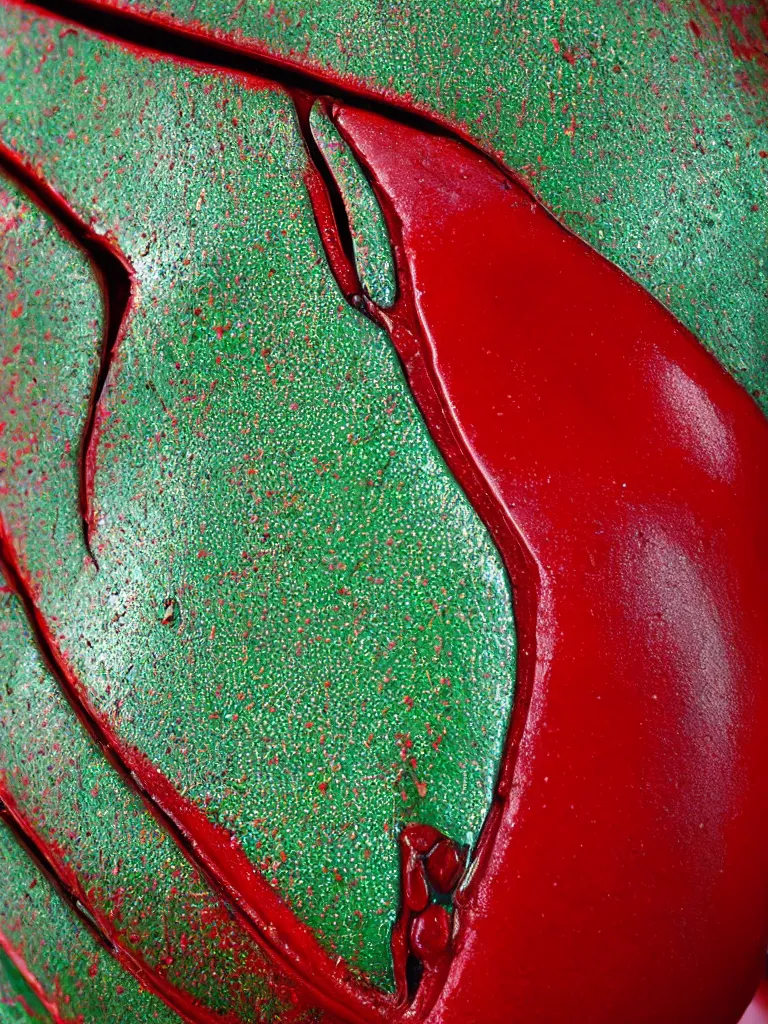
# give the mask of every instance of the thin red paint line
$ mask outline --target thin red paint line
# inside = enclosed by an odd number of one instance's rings
[[[234,1015],[222,1015],[209,1010],[184,992],[168,982],[139,956],[125,947],[120,934],[105,915],[95,908],[71,867],[67,864],[62,851],[54,844],[44,842],[26,819],[12,793],[8,790],[0,772],[0,806],[3,810],[2,817],[30,858],[51,882],[63,901],[104,951],[115,959],[125,971],[133,976],[141,986],[163,1001],[173,1012],[188,1024],[244,1024]]]
[[[247,930],[274,961],[324,1009],[351,1024],[379,1024],[393,1019],[394,1001],[381,991],[363,987],[340,959],[332,959],[319,944],[311,929],[301,921],[252,864],[233,835],[209,820],[199,808],[181,796],[157,767],[140,751],[123,743],[106,718],[90,704],[85,688],[69,666],[35,601],[33,587],[20,567],[8,528],[0,516],[0,568],[10,588],[20,598],[41,651],[61,689],[112,765],[140,794],[156,818],[173,837],[187,857],[233,905]]]
[[[20,973],[26,982],[53,1020],[54,1024],[79,1024],[71,1018],[66,1018],[62,1016],[56,1003],[50,998],[37,978],[27,965],[25,960],[0,928],[0,948]],[[35,1019],[40,1019],[35,1015]]]
[[[315,140],[309,124],[309,118],[312,107],[318,100],[317,95],[297,90],[288,90],[294,105],[299,129],[307,155],[307,165],[304,178],[317,228],[331,271],[344,298],[356,311],[362,311],[363,291],[354,259],[351,231],[343,200],[337,183]]]
[[[97,561],[91,549],[94,514],[92,499],[95,468],[95,450],[98,438],[98,407],[114,357],[126,328],[133,302],[135,279],[133,269],[113,239],[96,233],[77,212],[32,166],[28,166],[9,146],[0,141],[0,170],[28,197],[29,201],[49,216],[64,239],[81,250],[90,263],[102,297],[104,325],[97,369],[95,374],[82,434],[78,458],[79,493],[78,500],[85,546],[93,561]]]
[[[441,397],[441,387],[416,309],[397,216],[369,171],[369,177],[384,211],[396,259],[399,293],[395,306],[385,313],[368,300],[359,301],[359,280],[341,243],[327,183],[309,152],[306,182],[319,231],[336,281],[348,302],[386,330],[403,364],[406,377],[432,437],[451,470],[498,546],[513,587],[518,639],[516,689],[512,716],[494,799],[475,850],[473,878],[480,877],[480,864],[493,841],[513,767],[513,755],[525,726],[536,661],[535,613],[538,602],[540,574],[538,564],[506,515],[499,499],[475,462]],[[208,60],[191,59],[141,46],[85,26],[96,35],[150,58],[156,53],[160,58],[185,63],[201,71],[225,72],[262,87],[272,85],[256,74]],[[169,19],[166,33],[205,44],[216,52],[255,56],[253,49],[208,38],[204,32],[184,29]],[[402,1012],[409,1017],[437,997],[438,979],[433,976],[428,986],[423,983],[415,1001]],[[351,91],[360,98],[374,99],[373,105],[414,121],[413,112],[371,97],[365,89]],[[308,93],[285,85],[285,89],[293,98],[301,128]],[[17,5],[70,21],[72,14],[59,13],[55,3],[37,5]],[[494,160],[453,128],[441,134],[449,135],[495,164]],[[328,89],[328,80],[299,72],[302,83]],[[156,19],[121,13],[114,18],[156,26]],[[415,120],[434,132],[440,123],[417,114]],[[272,66],[295,72],[289,61],[268,61]],[[384,996],[381,1009],[390,1013],[397,1007]],[[228,894],[241,906],[241,893],[227,888]],[[157,778],[153,802],[163,783]],[[457,903],[466,899],[469,889],[461,892]],[[148,761],[144,768],[160,774]],[[502,168],[505,175],[515,178],[507,167]],[[398,979],[398,992],[403,992],[402,979]],[[181,799],[173,789],[172,802]],[[137,750],[133,757],[144,759]],[[175,821],[185,835],[184,826]]]

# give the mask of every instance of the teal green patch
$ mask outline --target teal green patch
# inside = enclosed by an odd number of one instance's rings
[[[494,3],[467,3],[463,0],[412,0],[407,4],[365,0],[280,0],[276,3],[240,3],[235,0],[113,0],[115,6],[160,12],[241,39],[258,40],[269,52],[354,83],[364,80],[378,94],[410,102],[459,126],[487,149],[502,153],[506,164],[530,182],[535,193],[571,229],[642,284],[681,319],[768,411],[768,148],[764,10],[761,4],[730,0],[559,0],[500,0]]]
[[[29,632],[18,599],[8,594],[0,596],[0,771],[5,787],[43,844],[57,846],[88,896],[89,907],[117,929],[122,947],[134,952],[166,981],[210,1009],[255,1024],[268,1024],[286,1010],[287,989],[255,942],[238,925],[229,907],[217,898],[131,788],[123,782],[90,739],[48,671]],[[9,881],[0,874],[0,894]]]
[[[180,1019],[157,998],[144,990],[96,941],[18,844],[4,821],[0,821],[0,934],[21,958],[50,1001],[55,1004],[62,1019],[80,1024],[145,1024],[150,1021],[160,1024],[178,1024]],[[6,1007],[0,1005],[0,1021],[6,1024]],[[40,1020],[48,1024],[49,1016],[39,1016]],[[15,1018],[20,1021],[36,1020],[28,1017]]]
[[[383,308],[388,308],[394,303],[396,295],[396,276],[388,231],[381,208],[371,186],[352,152],[319,102],[315,102],[310,113],[310,127],[320,150],[339,187],[347,214],[353,241],[355,262],[362,286],[374,303]]]
[[[36,994],[8,955],[0,948],[0,1024],[29,1024],[34,1021],[40,1024],[52,1024],[52,1018]]]
[[[0,772],[4,787],[44,845],[61,851],[89,898],[89,905],[120,933],[122,946],[134,952],[171,984],[221,1015],[235,1015],[242,1021],[270,1021],[285,1009],[286,988],[254,941],[237,924],[230,909],[211,890],[130,786],[121,779],[85,730],[48,669],[31,634],[18,598],[7,592],[0,595]],[[77,480],[76,456],[84,423],[83,396],[89,393],[102,331],[102,297],[87,257],[9,182],[0,178],[0,269],[13,297],[0,303],[3,337],[10,356],[3,378],[9,389],[0,405],[7,413],[4,437],[6,461],[0,479],[31,477],[31,493],[45,481],[46,499],[57,505],[69,526],[63,541],[80,546],[82,541],[74,503]]]
[[[381,985],[391,986],[390,932],[399,901],[397,835],[407,821],[430,823],[462,843],[474,843],[490,805],[512,701],[516,655],[510,589],[498,552],[428,436],[386,334],[343,301],[328,267],[304,183],[306,155],[288,96],[171,62],[139,60],[130,52],[7,6],[0,15],[8,47],[3,62],[1,140],[34,165],[96,232],[113,236],[135,270],[136,290],[131,316],[108,380],[96,465],[94,502],[96,570],[83,545],[72,461],[88,401],[94,335],[88,301],[65,322],[48,273],[26,279],[28,305],[2,297],[0,323],[14,395],[0,395],[0,419],[18,425],[0,506],[38,591],[39,606],[94,703],[126,741],[143,749],[185,795],[237,835],[248,855],[327,945]],[[54,407],[62,377],[67,377],[66,415]],[[42,309],[32,302],[40,286],[47,301]],[[81,301],[69,287],[61,302]]]

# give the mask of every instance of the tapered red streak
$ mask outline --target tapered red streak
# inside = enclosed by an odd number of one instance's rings
[[[78,472],[79,490],[78,498],[84,541],[91,557],[90,536],[93,528],[92,491],[99,404],[111,364],[129,315],[131,299],[131,270],[123,255],[109,239],[92,230],[69,204],[48,185],[44,179],[37,175],[7,146],[0,144],[0,172],[19,184],[37,207],[52,216],[63,236],[81,248],[90,262],[94,276],[100,287],[103,305],[103,328],[101,350],[80,443]]]
[[[139,751],[128,749],[90,706],[86,695],[59,650],[36,606],[32,591],[17,563],[4,525],[0,520],[0,572],[22,602],[40,648],[59,683],[111,763],[127,781],[136,786],[145,801],[213,885],[221,889],[241,915],[243,923],[266,952],[330,1012],[336,1012],[341,1020],[360,1021],[387,1019],[381,1015],[392,1003],[374,990],[363,990],[348,978],[344,964],[331,961],[307,929],[244,856],[233,838],[208,820],[203,813],[181,797],[167,779]],[[212,1024],[223,1019],[203,1008],[191,1006],[184,994],[164,990],[168,987],[152,983],[165,1002],[195,1024]],[[81,889],[76,896],[87,906],[87,895]],[[72,885],[77,885],[71,870],[66,872]],[[112,933],[109,938],[117,944],[118,938]],[[131,958],[126,963],[136,970]]]

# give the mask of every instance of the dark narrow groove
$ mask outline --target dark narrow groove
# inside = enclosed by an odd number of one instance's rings
[[[530,571],[530,556],[497,507],[498,503],[441,406],[440,392],[428,354],[420,343],[421,329],[412,299],[408,266],[396,217],[363,160],[359,162],[386,214],[397,270],[399,297],[394,310],[386,313],[363,295],[355,267],[350,224],[339,186],[314,139],[307,119],[313,102],[322,95],[408,125],[430,135],[453,139],[495,166],[529,192],[531,187],[462,133],[425,114],[371,95],[362,84],[358,89],[344,87],[330,77],[297,68],[285,60],[260,53],[244,44],[238,45],[180,25],[162,24],[146,15],[100,8],[85,0],[43,0],[33,5],[23,1],[19,4],[101,35],[111,42],[138,49],[141,53],[193,63],[197,68],[256,77],[283,86],[293,101],[310,166],[320,181],[326,211],[319,213],[315,195],[309,196],[330,267],[348,304],[387,332],[396,351],[413,394],[437,446],[502,553],[516,553],[513,559],[504,558],[511,577],[514,562],[525,563]],[[173,836],[191,862],[211,881],[211,873],[194,850],[195,845],[142,783],[104,733],[90,709],[74,694],[64,669],[62,687],[109,760],[134,785],[153,814]],[[391,1019],[409,1019],[418,1006],[432,1005],[437,995],[436,978],[426,987],[411,963],[405,980],[411,1005],[397,1009],[390,1004]],[[475,861],[483,862],[493,839],[505,788],[501,779],[475,851]],[[513,736],[527,716],[527,692],[517,693],[518,714],[514,715],[507,741],[510,748],[516,746]],[[346,287],[336,269],[340,263],[349,264],[358,288]],[[43,633],[33,598],[24,603],[37,634]],[[261,936],[258,942],[280,962],[284,962],[267,937]],[[222,885],[214,872],[211,883],[218,892]],[[257,925],[244,913],[246,923],[252,932]],[[312,978],[297,977],[314,990]],[[55,651],[49,652],[53,666],[57,665]],[[129,297],[123,305],[123,316],[129,307]],[[437,435],[431,420],[438,419]],[[0,548],[0,569],[4,565]]]
[[[99,565],[91,548],[92,518],[92,501],[93,447],[98,407],[130,304],[132,292],[132,273],[127,263],[107,240],[94,232],[80,219],[71,207],[53,188],[30,171],[19,157],[0,143],[0,172],[21,190],[37,208],[50,217],[62,235],[79,248],[89,261],[101,292],[104,316],[100,354],[78,452],[78,504],[85,546],[94,563]]]
[[[337,181],[322,153],[315,139],[309,123],[309,115],[316,99],[314,95],[299,96],[293,96],[299,126],[303,141],[312,162],[325,184],[335,218],[340,244],[344,253],[350,262],[354,264],[354,251],[352,234],[346,207]]]
[[[234,887],[206,846],[207,838],[187,832],[158,794],[153,793],[140,775],[141,770],[133,767],[80,692],[80,685],[62,658],[45,619],[38,610],[31,589],[19,566],[6,525],[0,515],[0,575],[20,601],[42,657],[75,714],[106,760],[129,787],[138,794],[147,810],[176,844],[189,863],[199,872],[211,889],[235,915],[242,927],[266,954],[268,958],[306,993],[310,994],[337,1019],[360,1024],[392,1019],[393,1004],[390,997],[352,981],[347,968],[338,978],[341,961],[333,960],[323,951],[316,957],[314,934],[298,921],[294,913],[262,878],[261,874],[247,862],[252,879],[244,878],[239,888]],[[222,1017],[195,1004],[180,1009],[179,1000],[188,998],[138,963],[136,958],[120,948],[120,962],[180,1016],[191,1024],[220,1024]],[[298,952],[281,947],[280,927],[285,928],[286,917],[295,933]],[[181,806],[183,802],[171,784],[158,770],[154,770]],[[312,938],[312,949],[306,950],[305,932]],[[329,983],[329,977],[336,974],[336,980]]]
[[[15,814],[6,795],[5,801],[0,795],[0,815],[73,912],[105,950],[144,987],[164,1002],[187,1024],[224,1024],[221,1016],[199,1005],[182,991],[158,976],[155,970],[118,942],[112,939],[96,919],[102,915],[92,914],[86,906],[86,896],[68,883],[30,826],[24,823],[22,813]],[[8,546],[6,531],[0,519],[0,574],[22,604],[31,630],[43,658],[77,717],[107,761],[140,797],[145,807],[172,837],[191,864],[207,878],[204,868],[191,856],[186,841],[170,818],[158,807],[102,734],[97,722],[88,715],[73,695],[65,672],[60,666],[52,643],[40,622],[35,606]]]
[[[362,83],[358,86],[341,84],[335,77],[296,66],[295,61],[267,52],[256,44],[230,42],[201,27],[190,28],[169,19],[165,21],[136,9],[128,10],[107,9],[92,0],[19,0],[18,6],[39,11],[61,20],[70,22],[112,41],[154,52],[161,57],[172,57],[218,70],[255,76],[283,86],[286,90],[329,96],[401,121],[427,133],[460,138],[457,133],[428,115],[414,110],[396,99],[383,99],[376,96]]]
[[[34,839],[30,831],[22,827],[17,818],[0,796],[0,819],[13,835],[15,840],[67,906],[103,949],[113,956],[117,955],[117,948],[100,929],[77,895],[65,882],[48,856],[43,846]]]
[[[140,985],[166,1004],[185,1024],[225,1024],[224,1017],[205,1010],[201,1013],[191,1000],[172,985],[159,978],[153,969],[111,938],[89,912],[77,892],[66,880],[28,825],[0,798],[0,818],[12,833],[15,840],[46,879],[68,909],[77,919],[103,951],[117,962],[121,968],[134,977]]]
[[[290,88],[289,93],[294,105],[298,126],[311,168],[316,173],[318,184],[324,191],[328,206],[326,214],[318,208],[317,197],[310,193],[310,202],[318,232],[325,248],[329,266],[344,297],[353,308],[360,311],[362,306],[362,289],[356,264],[352,232],[347,211],[340,188],[315,139],[309,121],[311,109],[318,100],[316,94]],[[338,252],[329,251],[335,247]]]

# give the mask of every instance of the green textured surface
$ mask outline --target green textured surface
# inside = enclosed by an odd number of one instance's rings
[[[324,941],[382,985],[391,985],[389,942],[398,899],[397,833],[411,819],[433,824],[461,842],[473,842],[487,812],[512,700],[515,646],[509,587],[497,551],[429,439],[386,335],[344,302],[327,267],[303,180],[305,158],[292,105],[283,93],[161,62],[141,61],[130,53],[8,7],[1,12],[6,46],[0,82],[0,137],[44,176],[97,232],[111,232],[136,270],[137,302],[109,382],[95,481],[97,571],[85,553],[62,423],[44,408],[79,336],[46,346],[42,314],[5,298],[0,314],[14,392],[4,389],[0,420],[13,421],[28,440],[11,450],[1,507],[38,590],[39,605],[95,703],[126,741],[140,746],[189,799],[238,835],[247,853]],[[69,387],[70,429],[79,436],[88,390],[83,367]]]
[[[133,977],[102,949],[16,841],[4,822],[0,821],[0,933],[21,957],[29,970],[64,1020],[85,1024],[141,1024],[148,1021],[177,1024],[180,1018],[156,997],[142,989]]]
[[[52,1024],[52,1018],[35,993],[30,987],[16,966],[5,952],[0,948],[0,1024],[28,1024],[35,1021],[39,1024]]]
[[[158,13],[250,41],[303,65],[365,83],[382,94],[406,99],[458,125],[486,148],[502,154],[507,165],[521,174],[561,220],[663,301],[768,410],[768,132],[766,125],[768,70],[768,17],[762,4],[730,0],[561,0],[501,0],[495,3],[413,0],[406,5],[372,0],[286,0],[240,3],[235,0],[111,0],[114,6]]]
[[[162,977],[218,1013],[236,1013],[242,1021],[271,1019],[285,1004],[277,979],[256,944],[232,921],[231,910],[214,895],[132,789],[127,786],[83,728],[42,659],[17,597],[0,593],[0,775],[4,787],[46,847],[58,849],[77,876],[91,908],[103,914],[120,934],[124,947],[135,951]],[[33,433],[37,472],[51,483],[50,501],[71,503],[77,477],[73,458],[82,428],[81,395],[88,391],[100,335],[101,295],[86,257],[8,182],[0,181],[0,266],[4,280],[13,284],[12,301],[0,301],[0,321],[3,339],[19,341],[20,351],[10,353],[2,379],[9,386],[0,403],[7,415],[5,435],[5,456],[12,456],[20,473],[30,468],[29,431]],[[35,361],[26,372],[18,370],[27,360],[34,344]]]
[[[348,217],[352,238],[355,261],[361,284],[370,298],[383,309],[389,307],[394,303],[396,295],[396,276],[387,227],[379,203],[359,164],[320,103],[316,102],[312,107],[309,120],[313,135],[339,187]]]

